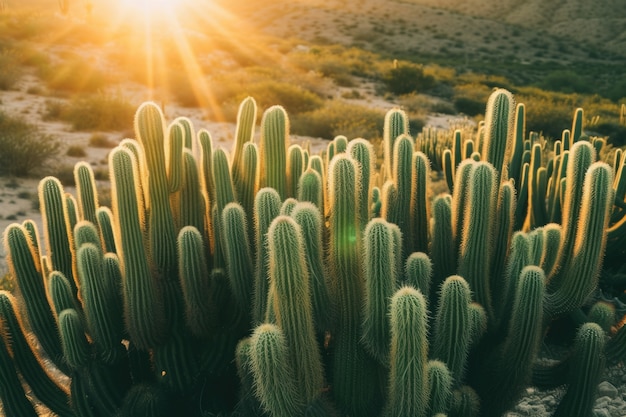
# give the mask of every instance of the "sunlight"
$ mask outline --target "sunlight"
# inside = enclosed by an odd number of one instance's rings
[[[123,8],[129,11],[145,15],[164,14],[170,13],[176,10],[186,0],[119,0]]]

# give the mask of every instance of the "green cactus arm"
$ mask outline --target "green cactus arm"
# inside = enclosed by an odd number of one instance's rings
[[[323,334],[328,330],[332,328],[332,323],[334,315],[334,308],[330,297],[327,268],[324,263],[323,228],[323,219],[320,211],[313,203],[307,202],[299,202],[294,208],[291,215],[296,222],[300,226],[304,243],[305,254],[307,269],[309,274],[314,323],[318,334]]]
[[[69,393],[66,387],[59,383],[49,372],[42,359],[27,337],[27,331],[20,317],[18,301],[13,295],[6,291],[0,291],[0,322],[4,321],[4,325],[7,337],[3,337],[4,341],[10,341],[10,347],[13,354],[12,358],[15,365],[38,399],[54,412],[63,416],[73,416],[69,403]]]
[[[267,231],[272,221],[279,215],[281,204],[281,200],[277,191],[272,188],[267,187],[260,190],[255,196],[254,213],[255,245],[256,250],[255,261],[254,294],[254,298],[252,308],[252,315],[254,323],[260,324],[264,320],[267,310],[268,287],[269,279],[267,251]]]
[[[521,182],[522,156],[523,156],[526,126],[526,116],[525,105],[522,103],[518,103],[515,109],[513,130],[513,141],[508,168],[509,174],[509,178],[513,179],[514,183],[518,186]]]
[[[485,359],[481,367],[477,389],[482,402],[481,407],[486,416],[499,416],[512,406],[521,394],[525,386],[531,381],[533,365],[541,344],[543,333],[543,302],[545,283],[545,275],[542,269],[535,266],[527,266],[521,272],[505,340],[494,357]]]
[[[281,207],[280,214],[290,216],[293,210],[298,202],[295,198],[290,197],[286,199],[282,203]]]
[[[363,237],[364,270],[365,286],[365,299],[363,305],[362,342],[370,353],[381,363],[387,365],[389,361],[389,342],[390,332],[388,318],[391,298],[397,287],[396,265],[394,252],[395,246],[393,235],[390,225],[385,219],[377,218],[370,221],[365,229]]]
[[[268,230],[268,251],[270,282],[270,295],[273,299],[273,307],[277,323],[285,337],[295,377],[299,384],[298,390],[301,396],[307,403],[313,401],[322,391],[324,385],[321,359],[315,336],[309,277],[306,263],[304,243],[301,228],[295,220],[288,216],[280,215],[273,220]]]
[[[72,240],[66,201],[63,188],[59,180],[53,177],[46,177],[39,182],[39,194],[46,247],[46,251],[52,264],[52,268],[61,272],[66,276],[72,288],[73,294],[77,294],[77,284],[74,279],[74,246]]]
[[[322,177],[317,171],[309,167],[302,175],[300,178],[298,188],[297,199],[302,202],[310,202],[316,205],[321,213],[324,213],[324,201]]]
[[[113,214],[109,207],[99,207],[96,213],[97,220],[97,224],[99,229],[103,250],[106,252],[116,253],[115,239],[114,235]]]
[[[378,379],[376,362],[366,352],[364,348],[359,342],[362,317],[361,302],[364,292],[364,285],[362,273],[362,261],[358,254],[361,241],[358,212],[359,202],[358,186],[360,174],[356,162],[344,153],[333,158],[328,172],[329,205],[329,273],[333,278],[334,303],[338,306],[335,327],[336,335],[333,362],[333,394],[340,412],[362,416],[373,416],[378,414],[381,398],[377,389]]]
[[[427,364],[428,379],[429,385],[430,398],[428,407],[430,415],[436,416],[439,415],[445,415],[449,410],[452,394],[452,377],[445,363],[435,360],[430,360]]]
[[[289,120],[286,112],[284,108],[280,106],[274,106],[265,111],[261,123],[260,168],[260,187],[272,187],[278,192],[282,199],[287,198],[287,152],[289,137]]]
[[[554,285],[565,278],[558,272],[563,269],[568,259],[572,259],[572,252],[577,229],[576,226],[579,216],[583,194],[584,187],[583,185],[586,172],[595,159],[595,153],[593,147],[587,141],[582,141],[574,144],[569,152],[569,158],[566,169],[566,175],[567,187],[563,190],[564,194],[562,206],[562,220],[561,224],[563,233],[561,245],[557,259],[553,270],[548,272],[548,280],[551,281],[550,286]]]
[[[258,147],[254,142],[249,142],[244,145],[242,157],[243,168],[241,177],[237,186],[237,194],[240,202],[245,211],[248,224],[253,226],[254,208],[254,204],[255,196],[258,190],[259,162],[259,152]],[[250,228],[251,233],[249,235],[251,242],[254,237],[253,228]]]
[[[494,237],[491,250],[493,255],[491,263],[490,275],[491,279],[491,290],[495,298],[499,297],[498,289],[499,281],[501,281],[509,251],[513,231],[513,227],[516,205],[514,184],[509,180],[500,183],[497,200]]]
[[[96,211],[98,207],[98,196],[93,171],[90,165],[85,162],[78,162],[74,168],[74,176],[76,187],[76,191],[78,199],[79,218],[95,224],[96,222]]]
[[[462,276],[469,284],[474,293],[475,300],[484,307],[490,320],[494,319],[489,273],[492,256],[491,249],[491,243],[493,239],[491,227],[494,219],[496,191],[496,172],[492,166],[484,162],[478,162],[471,173],[469,183],[469,194],[467,198],[468,207],[465,208],[459,255],[458,275]]]
[[[590,321],[595,323],[599,325],[606,333],[610,332],[612,326],[615,325],[616,315],[615,306],[611,303],[604,301],[599,301],[594,303],[587,314]]]
[[[410,287],[405,287],[398,290],[393,296],[391,303],[391,334],[389,388],[386,406],[383,415],[392,417],[411,416],[419,417],[426,415],[429,403],[427,363],[428,350],[427,335],[427,310],[426,301],[421,292]]]
[[[70,231],[74,229],[78,221],[77,203],[76,200],[72,194],[66,192],[64,195],[65,203],[66,201],[67,215],[67,224]]]
[[[393,154],[394,152],[395,141],[400,135],[409,134],[409,126],[407,113],[402,110],[397,108],[388,111],[385,116],[383,130],[383,149],[384,163],[387,179],[392,177],[394,158]]]
[[[209,132],[203,129],[198,132],[198,141],[200,149],[200,160],[201,180],[204,191],[208,197],[209,203],[206,207],[211,207],[211,204],[216,201],[215,190],[215,186],[213,180],[213,144],[211,136]]]
[[[20,381],[12,359],[11,351],[8,339],[6,334],[4,321],[0,319],[0,399],[2,402],[4,410],[8,415],[30,417],[36,417],[37,414],[32,404],[27,397]]]
[[[561,240],[561,228],[560,224],[550,223],[541,229],[543,229],[544,240],[543,251],[540,264],[538,265],[545,271],[551,271],[553,268],[557,258]]]
[[[85,334],[85,329],[82,321],[76,311],[72,309],[65,309],[59,315],[59,331],[65,359],[72,369],[78,370],[86,366],[91,356],[91,348]]]
[[[401,258],[404,259],[411,253],[413,242],[413,229],[412,220],[414,220],[414,215],[412,217],[413,189],[416,185],[417,179],[413,172],[413,151],[414,143],[412,138],[407,135],[401,135],[395,139],[393,162],[393,180],[395,184],[396,196],[394,203],[387,210],[387,220],[398,225],[402,233],[403,239],[403,245],[401,254]]]
[[[412,218],[411,225],[412,229],[413,242],[410,242],[411,251],[424,252],[428,251],[429,235],[430,203],[430,179],[431,175],[430,168],[430,162],[425,154],[421,152],[414,152],[412,159],[412,163],[413,167],[411,185],[411,214]],[[407,240],[410,236],[405,237]]]
[[[26,229],[18,224],[12,224],[4,231],[4,239],[5,249],[8,256],[8,262],[11,273],[16,279],[18,287],[23,298],[29,323],[32,329],[44,350],[57,367],[67,373],[68,368],[63,359],[63,355],[58,333],[58,328],[54,313],[48,301],[44,280],[41,269],[40,257],[35,257],[32,242]]]
[[[226,205],[236,201],[236,198],[234,188],[230,174],[230,170],[227,153],[222,149],[216,149],[213,153],[213,161],[212,165],[213,169],[213,183],[215,187],[215,194],[216,198],[215,202],[217,206],[218,215],[221,215]]]
[[[184,162],[183,157],[185,134],[183,126],[178,123],[174,122],[167,128],[167,152],[165,155],[165,161],[167,168],[167,176],[169,193],[175,193],[181,189],[183,182],[183,166]]]
[[[210,302],[210,280],[203,240],[199,231],[192,226],[185,226],[179,233],[177,242],[179,262],[179,273],[184,301],[186,322],[193,334],[199,337],[208,337],[216,323],[216,306]]]
[[[178,219],[180,227],[189,226],[193,226],[199,231],[205,231],[205,220],[206,214],[205,201],[200,184],[199,171],[194,158],[190,150],[185,149],[182,156],[183,162],[183,183],[180,189],[179,202],[179,214]]]
[[[582,204],[577,226],[577,232],[572,247],[572,256],[560,273],[561,278],[549,282],[546,309],[547,314],[552,317],[571,310],[581,305],[591,293],[596,288],[607,238],[607,228],[614,199],[612,187],[613,178],[611,169],[606,163],[598,162],[592,165],[587,172],[583,185]]]
[[[125,323],[132,341],[140,348],[147,349],[163,342],[165,321],[163,306],[162,290],[159,284],[150,273],[137,197],[139,191],[136,186],[135,178],[138,174],[136,164],[131,152],[122,148],[117,148],[112,151],[109,157],[109,162],[112,174],[113,211],[116,219],[116,244],[120,257],[124,279],[123,284]]]
[[[509,91],[502,89],[496,89],[490,96],[488,100],[485,117],[485,124],[484,137],[481,150],[482,160],[489,162],[497,170],[499,179],[504,179],[508,178],[508,173],[506,173],[506,163],[510,157],[512,152],[512,144],[515,104],[513,96]]]
[[[240,195],[242,192],[242,183],[245,171],[251,168],[245,163],[244,151],[245,146],[251,142],[253,138],[255,125],[257,117],[257,104],[253,97],[247,97],[241,103],[238,110],[234,146],[232,151],[233,159],[231,170],[231,174],[236,191]]]
[[[96,227],[94,223],[84,220],[78,222],[74,228],[73,239],[75,246],[76,253],[82,245],[89,243],[94,245],[99,248],[100,252],[103,252],[101,245],[100,236]],[[81,285],[80,276],[78,278]]]
[[[52,271],[49,275],[47,281],[47,290],[52,307],[53,306],[56,316],[57,316],[65,309],[72,308],[79,312],[79,305],[77,300],[74,296],[68,280],[60,271]]]
[[[358,162],[361,173],[361,184],[359,189],[360,195],[360,217],[361,229],[364,230],[370,218],[370,209],[369,205],[371,200],[371,181],[374,170],[375,159],[376,157],[372,145],[367,141],[361,138],[357,138],[348,143],[347,152],[354,160]]]
[[[407,284],[419,290],[424,294],[430,294],[433,271],[433,265],[431,260],[426,253],[420,252],[414,252],[406,259],[405,268],[405,280]]]
[[[105,271],[102,252],[100,248],[90,243],[85,243],[78,251],[77,255],[78,271],[81,282],[81,297],[83,301],[87,326],[95,348],[98,355],[105,363],[112,364],[119,358],[119,352],[124,334],[123,320],[120,314],[119,283],[114,281]]]
[[[297,188],[299,180],[305,168],[303,150],[301,146],[293,143],[287,150],[287,170],[286,174],[287,184],[287,197],[295,197],[297,194]]]
[[[148,199],[150,207],[148,219],[148,248],[152,265],[159,277],[158,278],[166,281],[175,279],[177,271],[176,258],[176,234],[174,222],[169,200],[170,195],[166,170],[165,149],[165,123],[162,111],[155,103],[147,102],[138,107],[135,117],[135,130],[144,151],[148,176]],[[169,311],[176,307],[166,304],[168,311],[168,319],[177,314]]]
[[[222,220],[222,228],[228,275],[232,290],[239,307],[244,311],[249,311],[252,297],[253,279],[253,270],[252,255],[250,249],[247,232],[246,217],[242,207],[237,203],[230,203],[223,209]]]
[[[597,394],[597,388],[604,370],[605,358],[604,354],[605,342],[605,333],[596,323],[586,323],[577,332],[574,350],[574,362],[578,365],[571,367],[570,374],[568,379],[569,385],[564,397],[560,402],[553,417],[561,417],[577,415],[591,415]]]
[[[469,306],[471,299],[470,287],[462,277],[454,275],[447,278],[442,285],[434,323],[434,331],[431,356],[445,363],[449,370],[453,384],[457,387],[461,385],[467,365],[467,360],[471,342],[472,330]]]
[[[255,329],[251,339],[250,355],[255,382],[255,391],[264,409],[273,417],[290,417],[301,414],[304,406],[304,400],[300,395],[298,391],[296,378],[290,366],[291,360],[285,336],[279,327],[271,324],[262,324]]]
[[[454,274],[456,270],[457,260],[456,248],[451,237],[453,233],[451,199],[450,195],[439,195],[433,201],[432,206],[431,237],[429,249],[433,265],[433,276],[429,300],[435,300],[435,291],[438,291],[439,287],[447,277]]]

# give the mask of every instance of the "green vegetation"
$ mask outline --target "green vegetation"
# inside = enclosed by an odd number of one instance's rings
[[[25,176],[37,169],[42,167],[52,159],[59,151],[60,146],[57,139],[49,135],[41,133],[38,127],[21,118],[9,116],[7,114],[0,112],[0,170],[5,174],[20,176]]]
[[[118,96],[101,94],[97,94],[84,96],[78,96],[72,99],[68,102],[64,102],[56,100],[48,100],[46,104],[46,117],[49,119],[57,119],[69,122],[74,130],[98,130],[102,131],[115,130],[126,130],[130,128],[134,111],[133,106],[123,98]]]
[[[624,361],[624,350],[616,347],[626,332],[626,326],[614,330],[616,317],[591,307],[603,272],[618,269],[626,231],[619,201],[624,200],[626,162],[618,151],[610,166],[595,156],[605,141],[583,135],[583,110],[578,110],[551,154],[543,156],[545,140],[524,131],[525,113],[508,91],[498,89],[488,99],[483,130],[458,131],[452,140],[408,134],[408,114],[395,108],[384,117],[380,145],[385,164],[374,164],[377,152],[369,141],[336,136],[320,156],[289,143],[289,118],[283,107],[273,106],[262,114],[260,146],[253,142],[256,102],[246,98],[238,113],[238,131],[231,158],[201,129],[196,136],[188,119],[180,118],[169,124],[155,103],[144,103],[135,114],[136,140],[127,139],[110,152],[111,208],[107,188],[98,189],[92,167],[83,161],[74,167],[75,196],[67,194],[58,178],[45,177],[38,186],[44,242],[40,247],[35,223],[11,224],[4,233],[11,275],[23,297],[25,315],[48,357],[71,379],[71,391],[43,372],[40,358],[7,360],[54,411],[71,415],[129,415],[155,406],[156,398],[167,398],[186,415],[308,415],[398,416],[443,413],[454,416],[497,417],[513,406],[533,377],[546,386],[568,384],[559,413],[593,404],[605,354],[608,361]],[[2,346],[18,348],[25,331],[13,317],[17,309],[16,299],[0,292]],[[574,354],[561,365],[540,367],[535,363],[540,344],[556,336]],[[429,201],[430,159],[443,161],[444,175],[452,191]],[[553,334],[551,323],[571,314],[597,324],[570,325],[576,340]],[[33,407],[22,392],[3,397],[4,406],[27,415]],[[20,350],[30,352],[27,342]]]

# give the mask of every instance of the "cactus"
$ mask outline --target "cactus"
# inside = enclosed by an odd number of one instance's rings
[[[511,156],[512,152],[511,146],[513,142],[511,136],[514,117],[515,103],[511,93],[503,89],[496,89],[490,96],[487,105],[485,120],[485,129],[484,138],[482,142],[481,154],[484,161],[487,161],[493,165],[498,173],[502,175],[501,179],[509,177],[505,171],[506,163]]]
[[[0,329],[2,336],[2,344],[11,343],[5,347],[12,352],[12,358],[17,368],[37,397],[43,402],[54,412],[60,415],[67,416],[73,415],[69,403],[69,393],[65,387],[54,380],[44,367],[43,361],[27,337],[26,330],[19,316],[18,301],[10,293],[4,291],[0,293],[0,323],[4,325]],[[10,378],[11,373],[8,367],[11,361],[3,359],[2,364],[8,369],[2,371],[6,379]],[[9,406],[4,398],[4,389],[3,391],[3,402],[7,411]],[[0,349],[6,348],[0,345]],[[28,415],[26,414],[14,414],[18,415]]]
[[[389,392],[384,415],[397,417],[404,416],[425,416],[428,409],[429,401],[427,363],[428,348],[427,339],[427,312],[426,301],[419,291],[408,287],[404,287],[395,293],[391,302],[391,334],[389,388]]]
[[[248,166],[246,161],[249,160],[249,156],[246,157],[245,147],[253,140],[254,128],[257,116],[257,107],[256,102],[252,97],[248,97],[240,104],[237,116],[236,132],[233,153],[233,161],[231,169],[231,174],[235,188],[238,194],[242,194],[244,189],[246,180],[244,179],[245,175],[255,169],[243,168]]]
[[[69,393],[45,375],[27,343],[11,303],[0,297],[6,379],[17,370],[50,408],[71,416],[179,414],[325,416],[423,415],[478,416],[502,415],[529,382],[537,349],[553,320],[565,314],[601,322],[608,339],[603,349],[598,338],[577,343],[577,352],[592,349],[612,361],[624,359],[624,327],[613,329],[609,309],[587,308],[588,297],[596,290],[607,242],[613,247],[606,261],[608,274],[616,274],[623,241],[623,154],[615,153],[615,180],[609,166],[594,160],[604,142],[579,134],[581,115],[555,145],[554,158],[544,159],[544,140],[534,133],[524,138],[524,106],[518,106],[512,123],[512,99],[506,92],[496,90],[486,123],[473,135],[465,131],[443,133],[427,128],[413,141],[401,111],[389,112],[382,154],[386,162],[377,169],[373,146],[363,139],[334,138],[323,155],[312,155],[308,147],[289,146],[288,120],[283,108],[273,107],[264,114],[259,147],[251,141],[254,124],[251,98],[243,103],[232,160],[224,149],[215,149],[208,131],[195,131],[189,119],[177,118],[166,131],[163,113],[151,102],[139,107],[135,123],[138,140],[126,139],[109,155],[113,208],[101,207],[91,169],[84,163],[76,166],[77,197],[65,192],[58,181],[48,177],[41,182],[44,244],[39,246],[38,226],[32,221],[10,226],[4,234],[9,265],[24,301],[25,316],[45,352],[71,379]],[[581,384],[578,372],[594,376],[601,363],[587,353],[585,359],[564,361],[557,369],[536,369],[539,383],[571,383],[564,410],[588,406],[593,380]],[[431,169],[443,168],[452,193],[434,197],[430,207],[429,182]],[[29,412],[20,390],[11,401]]]
[[[286,339],[279,327],[271,324],[263,324],[255,329],[251,339],[250,356],[255,381],[256,393],[263,407],[271,416],[280,417],[288,417],[301,414],[304,406],[304,399],[299,396],[296,378],[290,366],[289,352]]]
[[[359,343],[361,322],[361,300],[364,292],[359,257],[359,220],[357,208],[359,206],[357,189],[360,173],[355,162],[345,155],[339,155],[333,159],[329,169],[330,221],[329,238],[329,255],[330,273],[335,280],[336,305],[340,307],[337,312],[335,350],[333,361],[334,389],[333,395],[340,410],[345,413],[363,416],[377,415],[380,398],[377,387],[377,370],[374,362]]]
[[[383,129],[383,147],[384,163],[386,178],[391,178],[393,174],[394,154],[394,148],[396,139],[402,134],[409,135],[409,126],[407,113],[400,109],[393,109],[386,112]]]
[[[27,398],[13,363],[11,351],[8,345],[8,339],[5,328],[4,320],[0,320],[0,367],[2,378],[0,378],[0,397],[7,415],[11,415],[29,417],[36,417],[37,414],[33,406]]]
[[[388,222],[379,218],[369,222],[364,232],[363,244],[365,257],[364,267],[365,287],[365,301],[363,306],[362,341],[369,352],[383,364],[387,364],[389,360],[389,341],[390,333],[388,320],[390,300],[397,287],[395,262],[393,233]]]
[[[306,202],[298,202],[294,208],[291,215],[301,229],[304,246],[306,264],[310,280],[310,287],[314,321],[318,334],[323,335],[325,331],[331,329],[334,312],[334,306],[332,305],[328,288],[327,270],[323,262],[323,247],[322,234],[323,230],[322,217],[320,211],[314,204]]]
[[[604,368],[605,359],[604,355],[605,337],[603,330],[596,323],[587,323],[581,327],[577,333],[575,345],[574,360],[577,366],[572,367],[569,378],[569,385],[565,395],[558,406],[554,416],[559,417],[578,415],[590,415],[595,401],[597,388]]]
[[[264,113],[261,124],[260,169],[260,187],[272,187],[278,192],[282,199],[287,198],[287,184],[286,180],[287,168],[287,153],[289,133],[289,119],[284,109],[280,106],[273,106]]]
[[[134,179],[138,174],[132,153],[122,148],[117,148],[111,152],[109,158],[112,174],[113,211],[119,223],[119,240],[118,249],[121,253],[124,279],[123,284],[125,321],[129,333],[133,341],[138,347],[145,348],[161,344],[164,340],[165,334],[165,317],[163,309],[163,298],[161,288],[151,275],[144,244],[143,233],[141,228],[142,222],[137,202],[137,191]]]
[[[313,310],[311,304],[310,282],[306,262],[303,236],[300,227],[296,221],[289,217],[281,215],[275,218],[268,229],[269,267],[270,280],[271,284],[270,295],[273,299],[273,306],[277,324],[285,336],[294,375],[299,385],[299,394],[307,404],[313,400],[322,393],[323,383],[323,375],[320,356],[317,347],[313,322]]]
[[[435,319],[432,357],[445,363],[449,370],[451,379],[455,386],[459,386],[463,378],[467,365],[466,363],[471,341],[471,333],[472,329],[469,306],[471,299],[470,287],[461,276],[451,276],[445,280],[442,286]]]

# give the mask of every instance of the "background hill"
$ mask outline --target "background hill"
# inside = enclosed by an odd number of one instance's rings
[[[621,0],[607,0],[592,2],[585,0],[533,0],[522,2],[511,0],[321,0],[291,1],[281,0],[248,2],[243,0],[230,0],[222,4],[250,25],[265,33],[281,37],[297,37],[314,42],[338,43],[375,51],[391,58],[405,59],[421,62],[433,62],[482,73],[504,75],[517,84],[530,84],[539,82],[549,73],[555,71],[570,71],[582,77],[581,82],[595,91],[611,90],[622,77],[623,66],[626,62],[626,11]]]

